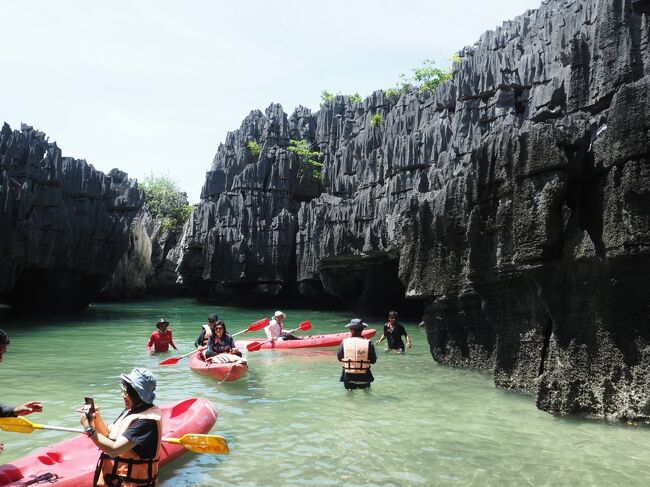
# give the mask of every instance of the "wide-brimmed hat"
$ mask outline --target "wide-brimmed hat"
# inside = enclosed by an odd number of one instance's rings
[[[156,323],[156,327],[159,328],[164,324],[165,325],[169,325],[169,323],[166,319],[162,318]]]
[[[285,317],[286,319],[286,315],[283,312],[278,310],[274,313],[273,317],[276,318],[279,316],[282,316],[284,320]]]
[[[352,319],[346,326],[347,328],[354,329],[363,329],[368,327],[368,325],[364,323],[361,319]]]
[[[143,368],[134,368],[129,375],[121,374],[120,379],[131,385],[143,402],[150,404],[155,400],[156,377],[147,369]]]

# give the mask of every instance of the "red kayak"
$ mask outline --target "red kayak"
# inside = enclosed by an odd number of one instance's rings
[[[297,340],[282,340],[278,339],[268,342],[262,344],[260,349],[285,349],[306,348],[329,347],[338,346],[346,338],[351,336],[349,332],[343,332],[345,333],[318,335],[315,335]],[[236,348],[245,349],[247,345],[255,341],[259,343],[266,341],[266,339],[262,340],[244,340],[236,341]],[[362,331],[362,336],[368,339],[372,337],[376,334],[376,330],[369,328]]]
[[[38,450],[27,456],[0,467],[0,486],[22,486],[39,476],[50,473],[57,476],[56,480],[33,485],[49,485],[73,487],[92,487],[94,474],[100,451],[86,435],[77,435],[73,438]],[[217,412],[211,402],[206,399],[191,398],[162,406],[163,420],[163,436],[179,438],[188,433],[207,434],[216,421]],[[183,445],[162,442],[160,454],[160,468],[164,466],[188,451]]]
[[[245,363],[218,363],[205,361],[201,352],[192,355],[189,364],[191,369],[199,374],[204,375],[223,381],[234,381],[244,376],[248,371],[248,365]]]

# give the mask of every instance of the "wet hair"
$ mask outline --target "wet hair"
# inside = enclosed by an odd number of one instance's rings
[[[8,336],[4,331],[0,329],[0,344],[9,344],[10,342],[10,340]]]
[[[224,334],[228,333],[227,332],[227,329],[225,324],[224,321],[220,320],[218,320],[215,324],[215,328],[221,326],[223,327]]]
[[[399,314],[395,311],[391,311],[388,313],[388,317],[391,318],[396,318],[397,320],[398,315]]]

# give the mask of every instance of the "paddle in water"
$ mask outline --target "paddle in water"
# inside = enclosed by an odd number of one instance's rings
[[[193,452],[200,453],[229,454],[229,448],[226,440],[222,436],[199,434],[186,434],[179,438],[162,438],[162,441],[169,443],[178,444]],[[5,431],[30,434],[35,430],[51,430],[64,431],[78,433],[87,433],[83,430],[56,426],[41,425],[33,422],[23,417],[9,417],[7,418],[0,418],[0,429]]]
[[[252,352],[260,350],[261,346],[268,343],[273,341],[281,337],[275,337],[262,342],[253,342],[247,345],[247,351]],[[298,328],[289,331],[287,334],[290,334],[296,331],[306,331],[311,329],[311,324],[309,321],[305,321],[300,324]]]
[[[256,331],[261,329],[265,327],[269,324],[269,318],[265,318],[255,322],[250,325],[245,329],[230,336],[235,336],[247,332]],[[162,361],[157,365],[173,365],[177,363],[182,359],[199,351],[201,349],[198,349],[183,355],[179,357],[172,357]]]

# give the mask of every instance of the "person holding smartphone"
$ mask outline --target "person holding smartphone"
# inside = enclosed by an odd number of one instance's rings
[[[101,451],[94,478],[93,486],[152,487],[157,486],[159,454],[162,436],[162,412],[153,402],[155,398],[156,378],[149,370],[142,368],[134,368],[130,374],[121,374],[121,388],[125,409],[111,426],[107,426],[102,417],[98,407],[93,414],[90,407],[84,407],[80,422],[90,439]]]
[[[42,412],[43,406],[41,402],[35,401],[28,402],[20,406],[11,406],[0,403],[0,417],[11,417],[24,416],[36,412]],[[2,363],[3,355],[7,350],[10,340],[7,334],[2,330],[0,330],[0,361]],[[4,448],[4,444],[0,441],[0,452],[2,452]]]

